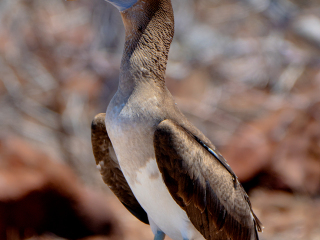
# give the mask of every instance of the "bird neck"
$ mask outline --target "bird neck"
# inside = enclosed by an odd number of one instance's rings
[[[173,12],[171,4],[171,0],[138,0],[133,6],[121,12],[126,34],[124,50],[120,70],[120,74],[119,91],[128,94],[133,91],[136,86],[143,84],[151,84],[161,88],[165,86],[164,78],[170,45],[174,34],[174,21]]]

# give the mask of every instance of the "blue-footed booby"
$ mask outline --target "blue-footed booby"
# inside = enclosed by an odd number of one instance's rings
[[[174,34],[174,18],[170,0],[108,0],[119,9],[125,28],[126,37],[124,51],[121,64],[118,90],[107,107],[106,114],[97,114],[92,123],[92,144],[96,163],[99,167],[104,181],[129,211],[142,222],[149,224],[156,240],[163,240],[166,234],[174,240],[198,240],[202,239],[215,240],[258,240],[258,232],[263,227],[253,211],[248,197],[231,168],[209,139],[187,120],[177,107],[173,98],[165,85],[165,73],[170,45]]]

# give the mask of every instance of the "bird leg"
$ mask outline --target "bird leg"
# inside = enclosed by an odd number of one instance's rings
[[[163,240],[165,237],[165,233],[161,231],[157,231],[157,232],[154,237],[154,240]]]

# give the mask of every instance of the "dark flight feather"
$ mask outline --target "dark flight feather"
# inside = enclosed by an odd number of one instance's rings
[[[192,134],[187,130],[171,120],[163,120],[157,127],[154,136],[154,146],[158,166],[167,187],[171,195],[180,206],[186,211],[189,218],[193,224],[204,237],[209,240],[223,240],[227,239],[234,240],[258,240],[257,229],[261,231],[261,223],[254,214],[248,197],[235,175],[223,157],[216,151],[211,148],[200,139]]]
[[[117,159],[114,152],[112,144],[109,138],[106,130],[105,121],[105,113],[101,113],[95,116],[92,122],[91,129],[91,138],[93,151],[95,159],[97,166],[100,162],[101,167],[100,172],[104,181],[118,198],[125,207],[137,218],[144,223],[149,224],[148,217],[146,213],[134,196],[121,170]]]

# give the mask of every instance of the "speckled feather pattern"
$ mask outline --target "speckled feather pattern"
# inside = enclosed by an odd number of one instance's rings
[[[125,28],[126,34],[126,38],[123,57],[121,63],[120,84],[120,91],[130,91],[134,86],[142,81],[151,81],[162,89],[165,86],[164,79],[170,45],[172,41],[174,32],[174,19],[170,0],[146,0],[144,1],[139,1],[129,9],[122,12],[121,13]]]

